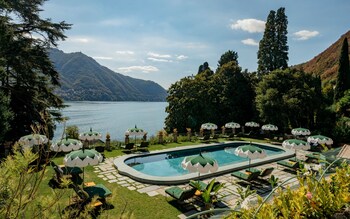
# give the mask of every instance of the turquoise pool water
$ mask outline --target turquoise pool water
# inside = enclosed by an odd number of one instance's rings
[[[231,143],[233,144],[217,145],[213,145],[200,148],[188,149],[155,154],[135,156],[124,161],[127,165],[131,167],[135,170],[147,175],[154,176],[164,177],[179,176],[189,174],[189,171],[182,168],[181,163],[185,157],[194,155],[198,155],[200,152],[204,155],[212,158],[217,160],[219,167],[228,165],[237,164],[241,162],[245,162],[249,159],[236,156],[234,153],[235,148],[243,144],[244,143]],[[251,144],[259,147],[264,149],[266,151],[267,157],[285,152],[283,149],[275,148],[263,145],[257,144]]]

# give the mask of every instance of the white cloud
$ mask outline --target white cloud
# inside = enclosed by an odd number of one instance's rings
[[[159,62],[174,62],[171,60],[165,59],[161,59],[152,57],[148,57],[147,59],[152,61]]]
[[[320,34],[319,33],[318,31],[300,30],[302,31],[299,31],[292,34],[297,37],[295,38],[298,40],[307,40],[316,36]]]
[[[129,19],[119,18],[115,18],[117,19],[109,19],[100,21],[99,23],[104,26],[110,26],[115,27],[119,26],[128,25],[132,24],[132,21]]]
[[[126,51],[122,50],[116,51],[117,54],[124,55],[133,55],[134,53],[134,51],[124,50]]]
[[[188,56],[182,55],[178,55],[177,58],[179,60],[183,60],[188,58]]]
[[[246,31],[251,33],[264,32],[265,26],[265,22],[261,20],[253,19],[241,19],[243,20],[238,20],[235,22],[231,24],[231,28],[234,29],[240,29],[244,31]]]
[[[128,67],[122,67],[118,68],[118,70],[125,73],[129,72],[140,71],[144,73],[155,72],[159,71],[159,69],[157,67],[153,66],[130,66]]]
[[[151,52],[148,52],[147,55],[155,58],[171,58],[171,55],[165,54],[164,55]]]
[[[92,42],[92,40],[87,38],[75,37],[71,37],[67,38],[67,41],[74,42],[83,43],[87,43]]]
[[[93,57],[94,59],[103,60],[111,60],[114,58],[110,57],[96,56],[98,57]]]
[[[260,44],[253,39],[249,38],[247,39],[245,39],[241,41],[242,43],[246,45],[257,46]]]

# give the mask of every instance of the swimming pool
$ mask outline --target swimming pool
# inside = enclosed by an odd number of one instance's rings
[[[201,152],[202,154],[217,160],[219,167],[218,172],[206,174],[201,174],[200,178],[204,178],[246,168],[248,167],[248,159],[239,157],[233,154],[235,148],[246,143],[248,142],[230,142],[228,143],[222,143],[206,145],[192,146],[178,148],[160,151],[144,154],[134,154],[115,159],[114,163],[118,170],[122,175],[126,175],[138,181],[156,184],[174,184],[186,182],[194,178],[198,178],[198,174],[196,173],[190,173],[182,168],[181,163],[185,156],[197,155]],[[263,159],[251,160],[251,166],[255,166],[261,164],[279,160],[294,156],[294,151],[289,150],[274,146],[265,144],[251,143],[266,150],[267,157]]]

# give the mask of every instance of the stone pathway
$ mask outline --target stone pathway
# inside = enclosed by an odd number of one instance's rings
[[[166,196],[165,190],[172,186],[164,185],[152,185],[138,182],[128,177],[119,174],[117,170],[114,166],[113,162],[115,158],[107,158],[104,162],[94,167],[95,168],[94,172],[98,174],[98,178],[99,177],[106,181],[110,183],[116,183],[121,186],[126,187],[132,191],[136,191],[140,193],[145,193],[152,197],[157,195],[161,195]],[[237,202],[239,198],[239,194],[237,192],[237,186],[244,186],[241,181],[234,177],[229,174],[226,174],[215,178],[218,182],[225,183],[225,187],[220,190],[219,199],[222,200],[222,207],[235,208]],[[296,175],[286,171],[284,171],[282,167],[277,168],[277,162],[272,163],[263,165],[257,168],[262,168],[273,167],[275,168],[272,174],[276,176],[282,182]],[[264,197],[269,194],[270,190],[268,184],[253,184],[251,188],[257,191],[255,196],[259,195]],[[190,215],[199,212],[194,209],[190,208],[187,212],[178,216],[180,218],[185,218]],[[299,184],[296,178],[289,181],[284,187],[290,186],[291,187]],[[307,152],[298,152],[298,159],[304,159]],[[212,177],[202,181],[207,183],[211,181]],[[184,188],[190,186],[187,184],[177,186]],[[253,200],[257,200],[253,196]]]

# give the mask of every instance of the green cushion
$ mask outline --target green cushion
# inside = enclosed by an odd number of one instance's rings
[[[203,191],[207,188],[208,184],[204,182],[199,180],[197,181],[191,180],[189,184],[191,184],[189,185],[195,188],[197,188],[197,184],[199,184],[199,190]]]
[[[166,193],[173,197],[177,199],[180,199],[182,194],[183,194],[184,190],[179,187],[175,186],[176,187],[172,187],[165,190]]]
[[[106,187],[102,184],[97,184],[93,186],[84,187],[83,190],[88,193],[90,198],[95,197],[93,196],[98,196],[102,198],[106,197],[112,194],[112,192]]]

